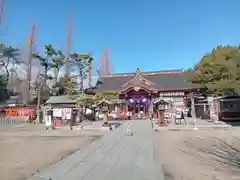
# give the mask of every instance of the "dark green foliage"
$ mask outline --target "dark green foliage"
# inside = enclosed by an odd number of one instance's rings
[[[74,94],[76,86],[76,82],[75,78],[66,74],[62,77],[61,76],[59,80],[56,85],[56,86],[58,89],[58,95],[70,95]]]
[[[11,46],[6,46],[2,44],[1,43],[0,48],[1,57],[6,57],[12,59],[10,58],[15,59],[18,57],[19,57],[20,53],[18,48],[15,48]]]
[[[3,101],[8,100],[10,96],[10,94],[8,84],[10,73],[12,69],[9,69],[9,65],[17,64],[21,63],[20,62],[18,58],[20,54],[18,48],[15,48],[11,46],[7,46],[2,44],[0,44],[0,63],[1,71],[5,70],[4,71],[4,72],[5,73],[1,72],[0,79],[0,102]]]
[[[11,46],[7,46],[2,44],[0,44],[0,67],[4,69],[5,76],[7,80],[7,83],[9,78],[10,72],[9,65],[12,64],[19,64],[21,63],[19,59],[19,54],[20,56],[19,49],[17,48],[15,48]]]
[[[57,50],[54,48],[53,48],[51,44],[47,44],[46,46],[45,44],[45,52],[46,56],[50,58],[52,63],[51,66],[53,68],[54,72],[54,78],[56,84],[57,81],[57,77],[58,79],[59,72],[61,68],[64,64],[65,58],[66,58],[62,51],[61,50]]]
[[[83,84],[84,80],[88,78],[88,74],[91,70],[92,63],[93,59],[90,53],[86,54],[74,53],[70,55],[71,63],[76,69],[77,73],[76,78],[77,76],[80,80],[80,87],[79,91],[83,93]]]
[[[50,97],[50,89],[46,84],[42,89],[40,95],[41,96],[40,99],[40,103],[42,104],[46,102]],[[35,104],[33,105],[37,104],[37,98],[36,98],[30,103],[33,104]]]
[[[202,85],[202,87],[207,88],[209,93],[217,94],[222,95],[230,92],[233,93],[238,93],[240,89],[240,82],[239,84],[240,76],[240,46],[218,46],[212,50],[212,52],[202,57],[199,64],[195,65],[194,68],[190,69],[186,71],[186,76],[189,81],[193,83],[198,83]]]
[[[4,101],[9,99],[10,96],[8,91],[7,88],[7,83],[8,85],[7,80],[7,79],[5,75],[0,75],[0,102]]]

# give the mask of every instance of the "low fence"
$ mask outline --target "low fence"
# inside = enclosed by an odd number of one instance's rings
[[[12,116],[0,115],[0,125],[11,125],[16,124],[16,118],[10,117]]]
[[[28,106],[15,106],[13,107],[1,107],[0,110],[0,125],[11,125],[25,122],[21,119],[25,119],[22,117],[27,117],[28,121],[35,120],[36,116],[36,107],[32,106],[26,107]]]

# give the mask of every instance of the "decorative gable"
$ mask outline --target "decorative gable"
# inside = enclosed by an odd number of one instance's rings
[[[132,79],[121,86],[121,90],[124,91],[128,90],[126,89],[134,88],[135,91],[137,91],[141,88],[143,88],[147,90],[149,90],[153,89],[156,84],[151,81],[150,81],[143,77],[139,69],[139,68],[136,69],[136,73],[135,75]]]

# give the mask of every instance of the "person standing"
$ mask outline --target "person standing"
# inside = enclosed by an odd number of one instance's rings
[[[188,124],[184,114],[184,110],[182,108],[181,113],[181,122],[183,120],[185,124]]]

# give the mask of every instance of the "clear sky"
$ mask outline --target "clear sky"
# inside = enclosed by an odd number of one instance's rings
[[[84,52],[92,51],[94,55],[96,65],[99,60],[100,54],[105,48],[109,48],[110,52],[110,56],[114,72],[124,72],[135,71],[137,66],[143,71],[182,68],[187,68],[199,61],[200,57],[217,45],[224,44],[240,44],[240,0],[132,0],[25,0],[5,0],[4,18],[4,22],[0,30],[0,37],[4,43],[16,45],[23,44],[30,30],[31,22],[35,21],[37,25],[36,38],[36,48],[40,50],[45,43],[51,43],[55,46],[61,48],[66,48],[67,30],[67,19],[70,10],[73,15],[73,39],[72,47],[73,51]],[[8,33],[3,35],[4,27],[7,27]]]

